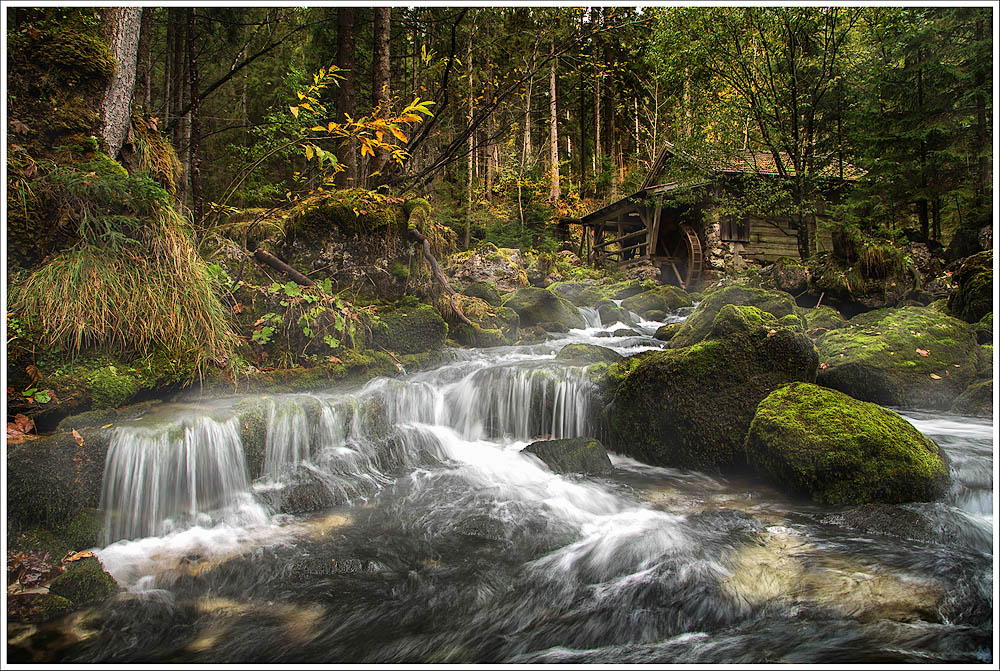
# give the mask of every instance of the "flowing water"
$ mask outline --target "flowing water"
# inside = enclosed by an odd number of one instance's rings
[[[557,475],[522,449],[535,438],[593,435],[600,413],[585,368],[554,357],[569,342],[601,343],[627,355],[662,345],[650,337],[657,323],[601,325],[596,312],[582,310],[588,326],[536,345],[451,352],[451,360],[436,369],[327,393],[169,405],[115,431],[105,474],[106,545],[97,555],[126,591],[97,608],[76,613],[37,632],[36,654],[63,662],[334,663],[592,662],[597,663],[804,663],[993,662],[993,429],[989,421],[909,412],[907,418],[948,452],[954,485],[945,501],[902,506],[824,507],[790,497],[756,478],[656,468],[613,453],[614,473],[608,476]],[[255,404],[267,424],[262,459],[241,443],[240,415]],[[634,328],[638,336],[610,337],[621,328]]]

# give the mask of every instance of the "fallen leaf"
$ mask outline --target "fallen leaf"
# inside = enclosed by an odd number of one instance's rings
[[[767,336],[768,338],[773,336],[777,334],[777,332],[775,329],[771,329],[768,333]]]
[[[918,354],[924,357],[928,357],[929,356],[929,352],[930,351],[918,348],[917,347],[916,351]]]
[[[73,429],[71,432],[78,445],[82,447],[84,444],[84,440],[82,436],[78,433],[76,429]]]
[[[819,369],[822,370],[826,370],[829,366],[829,364],[825,362],[819,364]]]
[[[942,377],[936,374],[932,373],[931,372],[930,377],[933,379],[938,380],[942,379]]]
[[[34,430],[35,426],[33,420],[22,414],[17,414],[14,419],[14,423],[21,432],[26,433]]]
[[[27,372],[33,383],[38,381],[41,377],[40,371],[38,369],[35,365],[30,364],[24,368],[26,372]]]
[[[102,426],[101,425],[101,429],[105,429],[109,428],[114,424],[110,423],[109,423]]]
[[[327,357],[329,362],[335,364],[343,364],[342,360],[335,356],[330,356],[328,357]]]
[[[90,551],[86,551],[76,552],[71,551],[61,560],[64,564],[95,556],[94,553]]]

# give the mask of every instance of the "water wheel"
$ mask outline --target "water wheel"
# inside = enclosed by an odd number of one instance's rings
[[[700,241],[690,224],[678,223],[662,233],[658,242],[658,249],[663,255],[659,255],[657,260],[666,277],[676,281],[679,286],[686,289],[700,278],[703,268],[703,253]]]

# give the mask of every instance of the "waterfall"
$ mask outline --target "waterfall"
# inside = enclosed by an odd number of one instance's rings
[[[271,401],[267,429],[264,474],[271,479],[278,480],[284,472],[293,469],[296,465],[309,459],[310,449],[310,435],[308,419],[301,400],[293,398],[282,402]]]
[[[220,422],[205,416],[183,419],[179,424],[146,426],[135,425],[116,428],[110,442],[105,468],[101,507],[105,512],[105,542],[167,533],[179,524],[209,521],[214,513],[232,512],[248,496],[249,484],[236,419]]]
[[[598,309],[591,307],[579,307],[578,309],[581,316],[584,320],[587,329],[592,329],[599,328],[603,325]]]

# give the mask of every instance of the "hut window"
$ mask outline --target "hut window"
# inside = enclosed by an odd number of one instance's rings
[[[750,242],[750,236],[749,215],[744,215],[740,217],[732,216],[725,216],[720,219],[720,237],[722,241]]]

